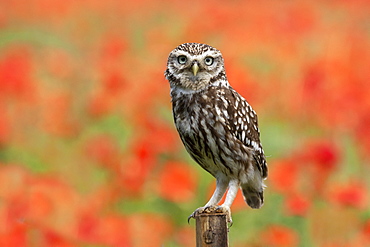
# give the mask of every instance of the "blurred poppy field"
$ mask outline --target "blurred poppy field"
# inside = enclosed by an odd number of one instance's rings
[[[232,206],[233,224],[229,232],[230,246],[296,246],[355,247],[370,246],[370,2],[365,0],[347,1],[336,0],[322,1],[192,1],[146,0],[128,1],[14,0],[0,2],[0,246],[123,246],[134,247],[169,246],[195,246],[195,223],[188,225],[187,218],[194,210],[207,202],[216,185],[214,179],[191,160],[183,147],[173,124],[168,83],[163,76],[169,52],[179,44],[187,42],[207,43],[219,49],[223,54],[229,81],[249,102],[258,113],[262,141],[269,166],[264,206],[259,210],[252,210],[245,203],[240,193]]]

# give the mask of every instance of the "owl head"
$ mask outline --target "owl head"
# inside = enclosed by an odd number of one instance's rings
[[[205,44],[195,43],[184,43],[175,48],[169,55],[167,65],[167,69],[165,72],[166,77],[170,83],[172,89],[178,89],[187,92],[199,91],[211,85],[218,80],[223,79],[226,81],[223,58],[221,52],[215,48]]]

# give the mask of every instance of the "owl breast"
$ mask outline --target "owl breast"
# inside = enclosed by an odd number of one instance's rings
[[[243,170],[249,167],[251,150],[242,144],[235,136],[229,126],[229,114],[227,111],[227,107],[223,101],[216,92],[220,92],[219,88],[212,90],[212,86],[210,89],[192,94],[187,94],[172,92],[173,112],[175,124],[181,139],[185,147],[190,155],[199,165],[214,176],[220,172],[232,177],[239,177],[241,168]]]

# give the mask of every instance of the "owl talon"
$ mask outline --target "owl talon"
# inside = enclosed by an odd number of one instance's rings
[[[198,211],[203,208],[199,208],[197,209],[189,216],[187,220],[189,225],[190,223],[191,218],[195,218],[195,217],[199,212]]]
[[[210,206],[203,207],[203,210],[200,212],[198,213],[212,213],[216,211],[217,207],[218,206],[212,205]]]
[[[226,215],[226,219],[229,227],[231,227],[233,224],[230,208],[225,206],[218,206],[213,205],[209,206],[201,207],[195,210],[188,218],[188,224],[190,224],[190,219],[193,218],[194,218],[200,214],[206,213],[204,214],[215,213],[225,213]]]
[[[194,218],[199,214],[204,213],[207,209],[209,207],[199,207],[201,208],[197,208],[188,218],[188,224],[190,223],[190,219],[193,218]]]
[[[190,223],[191,218],[195,218],[194,213],[193,213],[188,217],[187,221],[189,225]]]

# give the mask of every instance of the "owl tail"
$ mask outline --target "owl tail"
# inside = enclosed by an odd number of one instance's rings
[[[244,199],[249,206],[254,209],[258,209],[263,206],[264,201],[263,190],[260,192],[259,192],[253,188],[248,184],[242,184],[241,187]]]

